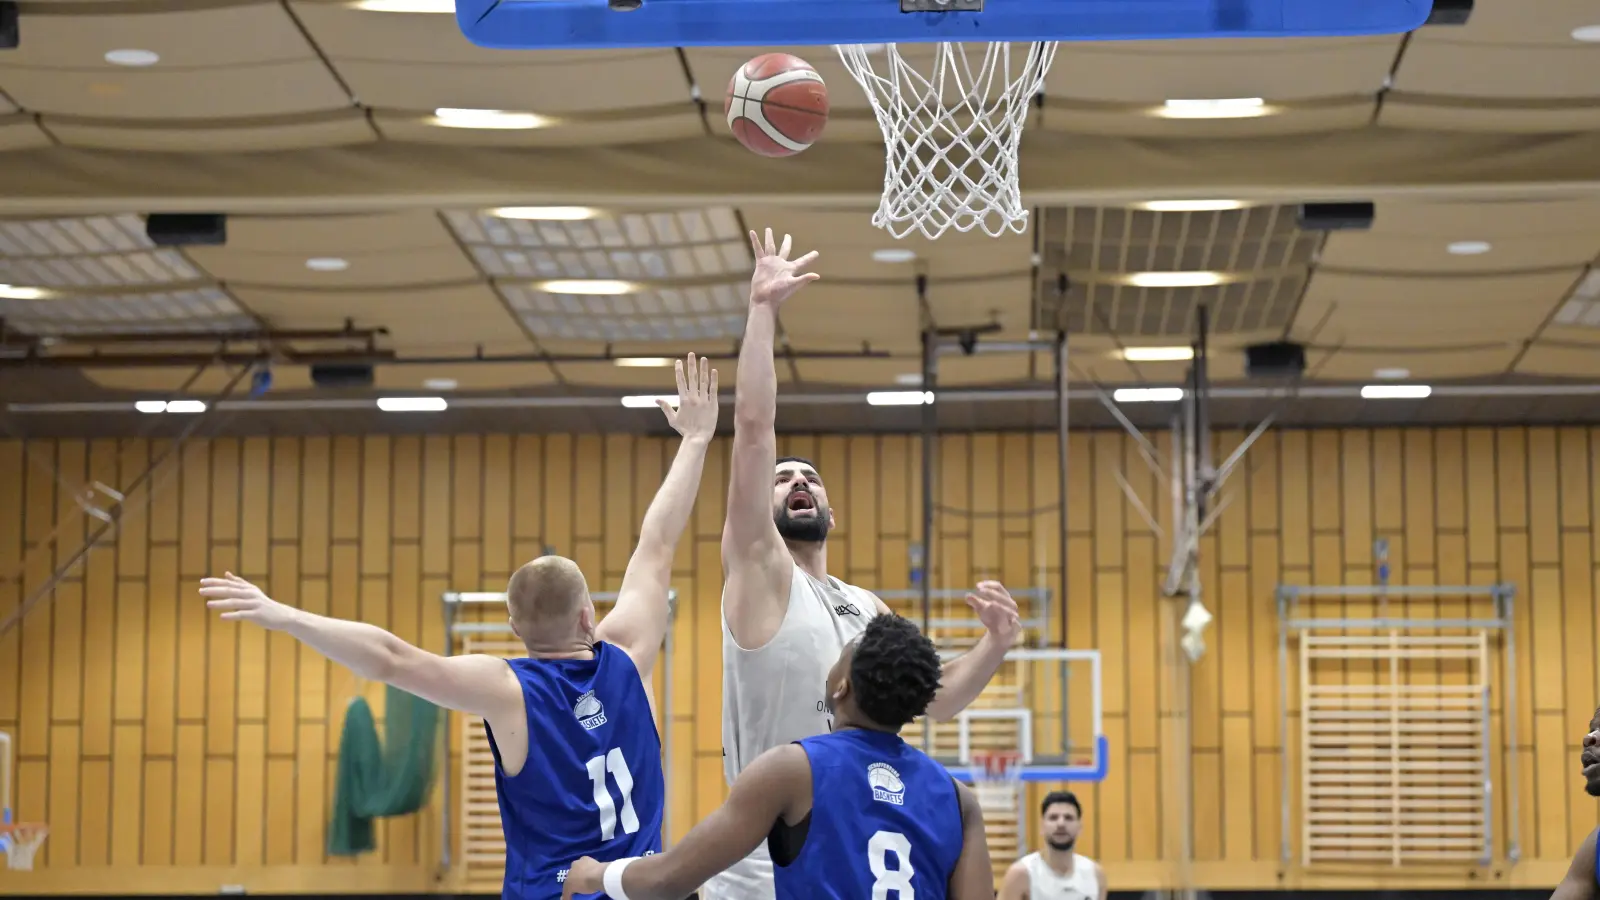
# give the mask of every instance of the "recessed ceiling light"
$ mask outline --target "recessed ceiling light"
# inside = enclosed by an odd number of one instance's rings
[[[1123,403],[1136,402],[1170,402],[1180,400],[1184,397],[1184,389],[1176,387],[1165,387],[1161,388],[1127,388],[1115,390],[1112,398],[1117,402]]]
[[[1244,208],[1245,202],[1237,200],[1173,200],[1169,201],[1151,201],[1140,204],[1143,209],[1160,212],[1187,212],[1232,210]]]
[[[886,248],[872,251],[871,257],[874,261],[882,263],[902,263],[909,262],[915,259],[916,255],[914,251],[902,248]]]
[[[1593,43],[1600,42],[1600,25],[1589,25],[1576,28],[1571,33],[1572,38],[1580,42]]]
[[[166,408],[166,401],[158,400],[144,400],[140,401],[136,401],[134,405],[136,410],[141,413],[150,414],[163,413]]]
[[[496,110],[449,108],[437,108],[432,123],[444,127],[470,129],[515,130],[541,128],[551,123],[551,119],[531,113]]]
[[[614,365],[621,367],[648,367],[652,368],[667,367],[673,365],[674,359],[662,357],[619,357],[614,360]]]
[[[1131,286],[1170,288],[1213,286],[1221,284],[1228,280],[1224,273],[1203,271],[1178,272],[1147,272],[1129,273],[1122,279]]]
[[[207,408],[204,401],[196,400],[174,400],[170,401],[156,400],[142,400],[134,404],[136,410],[141,413],[152,414],[161,413],[184,414],[194,414],[203,413]]]
[[[1453,255],[1477,255],[1486,253],[1492,248],[1490,243],[1483,241],[1457,241],[1447,245],[1447,252]]]
[[[458,383],[455,379],[445,378],[433,378],[424,380],[423,385],[426,388],[431,390],[446,391],[454,390],[458,387]]]
[[[425,412],[442,411],[448,408],[447,401],[441,397],[380,397],[376,402],[379,409],[388,412]]]
[[[1361,390],[1361,396],[1365,399],[1422,399],[1431,395],[1431,387],[1427,385],[1366,385]]]
[[[547,293],[562,294],[593,295],[614,295],[631,293],[640,290],[640,285],[627,281],[603,279],[567,279],[536,282],[534,287]]]
[[[628,408],[652,408],[657,406],[657,400],[667,400],[673,407],[677,405],[678,399],[676,395],[630,395],[621,397],[621,405]]]
[[[29,300],[46,299],[49,295],[48,291],[38,288],[5,284],[0,284],[0,299]]]
[[[492,210],[491,214],[499,218],[523,220],[565,221],[577,221],[595,218],[601,215],[600,210],[587,207],[564,206],[560,207],[525,206],[521,207],[503,207]]]
[[[1216,119],[1257,117],[1270,114],[1273,110],[1265,104],[1263,98],[1220,98],[1216,99],[1170,99],[1154,111],[1157,115],[1169,118],[1198,119]]]
[[[916,386],[922,384],[923,376],[919,373],[901,373],[894,378],[897,384],[908,386]]]
[[[931,391],[879,391],[866,394],[866,401],[869,405],[878,406],[905,406],[934,404],[936,395]]]
[[[1186,346],[1175,346],[1171,347],[1127,347],[1116,354],[1123,359],[1132,362],[1186,361],[1193,358],[1193,348]]]
[[[1379,368],[1374,371],[1374,377],[1379,379],[1388,380],[1396,380],[1408,378],[1410,375],[1410,370],[1403,368]]]
[[[104,54],[105,61],[115,65],[130,67],[146,67],[156,64],[160,59],[160,55],[153,51],[142,49],[114,49]]]
[[[325,257],[306,259],[305,266],[310,270],[320,272],[336,272],[343,271],[349,268],[349,262],[343,258]]]
[[[364,11],[423,14],[449,14],[455,11],[454,0],[356,0],[350,6]]]

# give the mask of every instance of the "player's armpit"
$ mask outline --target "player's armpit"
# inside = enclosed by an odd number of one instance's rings
[[[965,784],[955,782],[960,801],[964,840],[962,851],[950,880],[949,891],[950,900],[994,900],[993,871],[981,807],[975,794]]]
[[[1597,885],[1596,862],[1596,841],[1600,830],[1596,830],[1587,835],[1575,854],[1564,878],[1551,895],[1551,900],[1592,900],[1600,895],[1600,885]]]
[[[796,821],[810,810],[811,782],[809,762],[802,747],[793,743],[764,752],[736,778],[725,803],[698,824],[669,851],[633,861],[622,875],[622,886],[631,900],[681,900],[711,878],[742,859],[763,842],[781,816]]]
[[[1030,885],[1030,880],[1025,866],[1019,861],[1009,866],[995,900],[1028,900]]]

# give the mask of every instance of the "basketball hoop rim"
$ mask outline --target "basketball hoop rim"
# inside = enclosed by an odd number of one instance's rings
[[[1025,754],[1019,750],[986,750],[971,752],[968,767],[974,784],[1011,784],[1020,783],[1023,767],[1025,763]]]

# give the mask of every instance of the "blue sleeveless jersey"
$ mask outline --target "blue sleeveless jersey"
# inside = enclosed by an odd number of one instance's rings
[[[660,739],[636,664],[619,647],[597,642],[594,660],[518,659],[508,660],[522,686],[529,730],[529,759],[515,777],[504,774],[492,731],[484,723],[495,758],[495,781],[507,849],[503,896],[507,900],[558,900],[569,864],[586,855],[602,862],[660,852],[665,796]],[[584,898],[600,898],[604,894],[579,894]]]
[[[959,797],[949,771],[895,735],[854,728],[799,740],[809,759],[812,775],[813,805],[804,843],[792,864],[774,867],[776,900],[944,900],[964,843]]]

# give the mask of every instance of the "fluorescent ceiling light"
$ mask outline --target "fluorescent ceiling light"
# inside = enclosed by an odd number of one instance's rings
[[[444,127],[471,129],[513,130],[541,128],[551,123],[551,119],[531,113],[496,110],[449,108],[437,108],[432,123]]]
[[[1431,395],[1431,387],[1427,385],[1366,385],[1361,390],[1361,396],[1365,399],[1422,399]]]
[[[146,67],[156,64],[160,59],[160,55],[153,51],[141,49],[114,49],[104,54],[105,61],[115,65],[130,67]]]
[[[0,283],[0,299],[31,300],[44,299],[49,296],[49,292],[39,288],[12,285]]]
[[[1216,99],[1169,99],[1157,111],[1158,115],[1169,118],[1200,119],[1246,118],[1268,115],[1271,111],[1262,98],[1220,98]]]
[[[204,401],[197,400],[173,400],[166,403],[165,412],[175,414],[194,414],[203,413],[207,407]]]
[[[659,357],[619,357],[614,360],[614,365],[621,367],[645,367],[656,368],[673,366],[674,359]]]
[[[458,387],[458,383],[455,379],[445,378],[432,378],[424,380],[423,385],[426,389],[444,391],[454,390]]]
[[[1118,403],[1148,402],[1171,402],[1181,400],[1184,392],[1182,388],[1171,387],[1161,388],[1127,388],[1115,390],[1112,398]]]
[[[559,294],[592,295],[615,295],[631,293],[640,290],[640,285],[629,281],[601,279],[568,279],[536,282],[535,287],[548,293]]]
[[[912,261],[916,258],[915,252],[909,249],[899,248],[886,248],[872,251],[871,258],[875,261],[881,263],[904,263]]]
[[[1572,38],[1580,42],[1593,43],[1600,42],[1600,25],[1589,25],[1576,28],[1571,32]]]
[[[443,397],[384,397],[377,400],[378,409],[388,412],[433,412],[446,410],[449,404]]]
[[[499,218],[523,220],[565,221],[577,221],[591,219],[601,216],[600,211],[594,208],[569,206],[559,207],[525,206],[521,207],[502,207],[491,210],[491,214]]]
[[[363,11],[424,14],[448,14],[455,12],[454,0],[357,0],[350,5]]]
[[[331,257],[318,257],[305,260],[306,269],[319,272],[336,272],[343,271],[349,268],[349,263],[346,259]]]
[[[1117,354],[1123,359],[1132,362],[1148,362],[1185,361],[1193,358],[1193,348],[1186,346],[1174,346],[1172,347],[1131,347],[1125,348]]]
[[[1145,210],[1161,212],[1187,212],[1232,210],[1243,208],[1246,203],[1236,200],[1173,200],[1169,201],[1150,201],[1139,205]]]
[[[1478,255],[1486,253],[1491,249],[1491,244],[1484,241],[1457,241],[1447,245],[1447,252],[1453,255]]]
[[[923,378],[922,373],[902,373],[895,376],[895,383],[908,386],[916,386],[922,384]]]
[[[1395,380],[1404,379],[1410,377],[1410,371],[1405,368],[1379,368],[1374,371],[1374,377],[1386,380]]]
[[[866,398],[867,404],[875,406],[907,406],[931,404],[936,401],[932,391],[878,391],[867,393]]]
[[[134,403],[136,410],[141,413],[150,414],[164,413],[167,405],[166,401],[158,400],[141,400]]]
[[[621,405],[628,408],[653,408],[657,406],[657,400],[667,400],[671,405],[676,406],[678,398],[674,395],[630,395],[621,397]]]
[[[1158,288],[1174,288],[1212,286],[1224,283],[1227,279],[1223,273],[1203,271],[1191,271],[1187,272],[1140,272],[1127,274],[1123,280],[1131,286]]]

